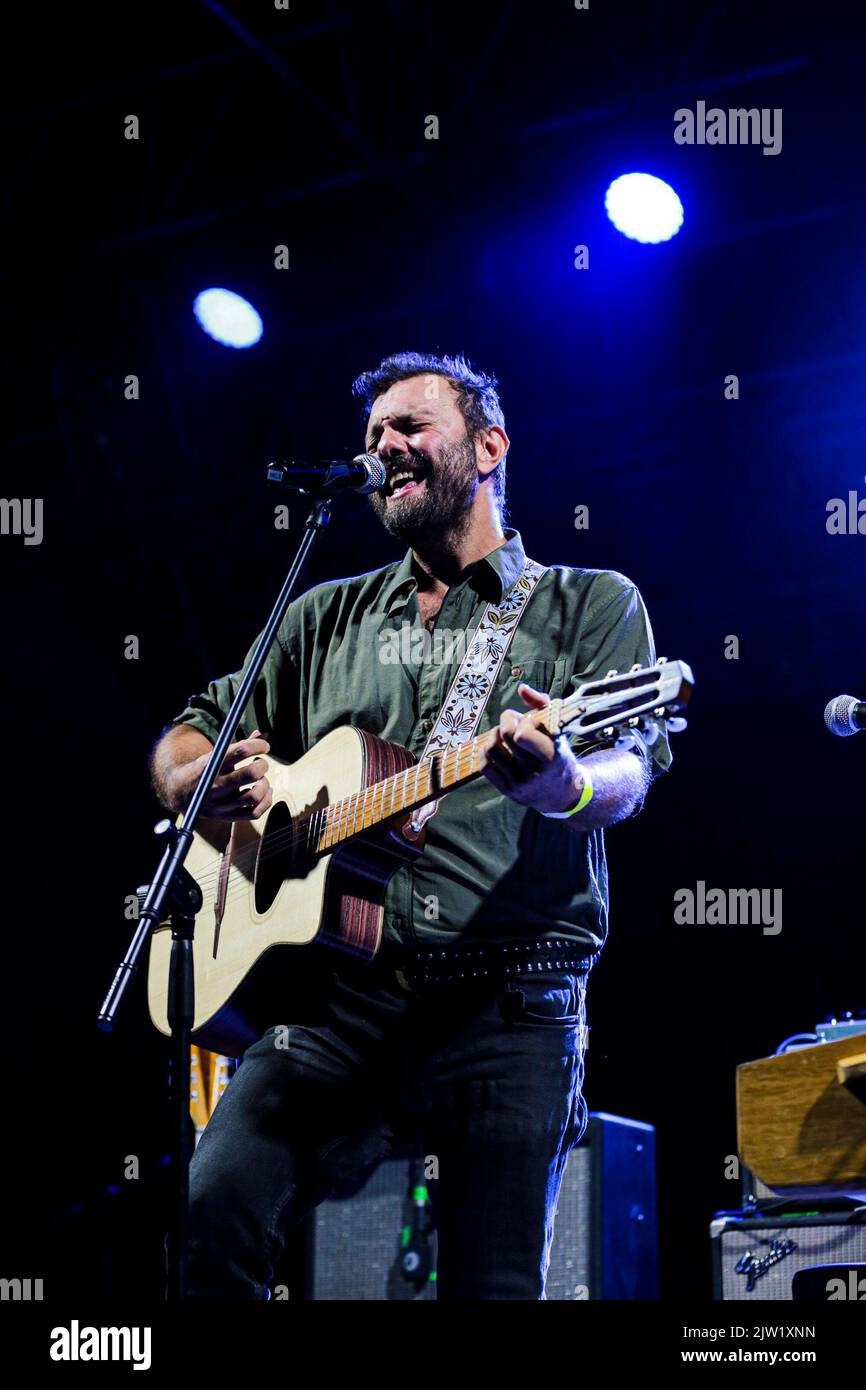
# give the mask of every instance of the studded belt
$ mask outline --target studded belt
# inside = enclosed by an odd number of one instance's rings
[[[573,973],[589,973],[599,953],[597,948],[582,948],[575,943],[560,939],[535,939],[484,945],[452,946],[421,948],[404,956],[396,970],[397,978],[402,987],[415,991],[458,983],[525,975],[538,975],[550,971],[565,971]]]

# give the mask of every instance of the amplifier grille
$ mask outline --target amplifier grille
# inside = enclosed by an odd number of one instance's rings
[[[842,1263],[866,1263],[866,1223],[849,1219],[844,1222],[787,1222],[782,1225],[746,1229],[736,1225],[724,1226],[722,1222],[717,1223],[719,1247],[717,1255],[722,1300],[792,1301],[792,1278],[798,1270],[815,1265]],[[755,1277],[750,1291],[748,1272],[737,1273],[737,1265],[750,1254],[756,1263],[773,1254],[775,1241],[777,1250],[787,1240],[797,1247]]]

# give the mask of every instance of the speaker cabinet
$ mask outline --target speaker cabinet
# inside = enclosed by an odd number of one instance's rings
[[[568,1301],[591,1299],[652,1299],[658,1297],[655,1179],[655,1132],[651,1126],[612,1115],[591,1113],[583,1140],[569,1154],[557,1207],[546,1290],[547,1300]],[[305,1296],[311,1300],[412,1301],[435,1299],[436,1237],[429,1205],[424,1205],[420,1165],[405,1156],[384,1161],[352,1198],[326,1201],[309,1218],[306,1235]]]
[[[546,1298],[560,1301],[657,1299],[659,1295],[656,1202],[655,1133],[653,1126],[603,1113],[591,1113],[584,1138],[570,1153],[559,1196],[546,1287]]]

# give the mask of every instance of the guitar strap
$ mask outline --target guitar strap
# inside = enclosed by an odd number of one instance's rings
[[[527,558],[521,573],[499,603],[488,605],[468,646],[419,761],[429,758],[441,751],[460,747],[474,737],[514,634],[538,582],[547,571],[547,567]],[[414,811],[409,823],[414,834],[419,833],[425,823],[438,809],[438,801],[432,801]]]

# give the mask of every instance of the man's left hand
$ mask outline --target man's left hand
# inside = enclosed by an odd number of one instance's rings
[[[488,752],[489,762],[483,773],[498,790],[517,802],[543,812],[561,812],[571,810],[579,800],[584,786],[580,766],[566,738],[553,739],[545,730],[536,728],[527,713],[507,709],[501,714],[496,741]],[[530,711],[545,708],[550,702],[550,696],[522,682],[517,690]]]

